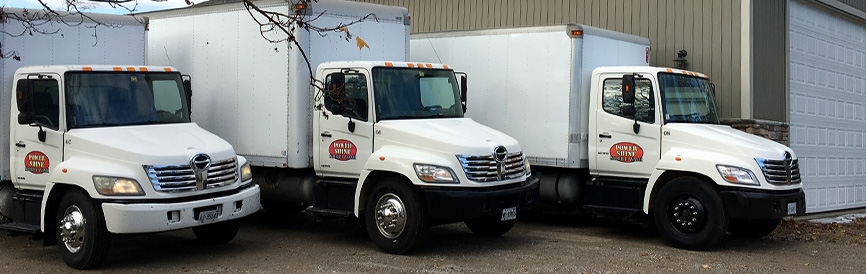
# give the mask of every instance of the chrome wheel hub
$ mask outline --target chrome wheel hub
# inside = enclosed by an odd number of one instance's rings
[[[404,230],[406,223],[406,214],[405,207],[401,199],[394,194],[389,193],[382,196],[378,201],[376,205],[375,216],[376,225],[380,233],[385,237],[389,239],[394,239],[400,236]]]
[[[77,206],[73,205],[66,209],[63,217],[60,221],[60,236],[62,237],[62,241],[69,252],[75,253],[80,250],[84,243],[86,221],[80,209]]]

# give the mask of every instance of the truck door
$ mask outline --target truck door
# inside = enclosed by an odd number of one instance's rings
[[[635,93],[634,114],[630,115],[624,106],[622,94],[622,75],[602,75],[599,82],[601,93],[598,97],[600,107],[595,109],[596,113],[595,133],[598,141],[593,143],[597,146],[595,173],[601,176],[644,178],[649,178],[660,158],[661,123],[656,115],[654,90],[649,75],[635,78]]]
[[[12,170],[15,183],[23,188],[38,189],[44,188],[54,170],[55,166],[63,161],[62,143],[63,139],[62,124],[60,119],[61,99],[59,75],[48,74],[37,77],[31,76],[27,79],[18,80],[16,84],[16,92],[19,86],[29,90],[30,96],[29,107],[17,104],[17,98],[12,99],[12,108],[18,110],[11,113],[17,116],[23,109],[25,113],[30,112],[31,118],[23,124],[18,123],[14,117],[11,122],[14,132],[12,137],[13,149]],[[44,131],[44,139],[40,140],[40,131]],[[25,82],[30,82],[28,86]]]
[[[370,101],[368,72],[364,70],[333,70],[325,72],[325,84],[328,90],[336,90],[336,92],[327,92],[319,102],[323,102],[323,110],[314,112],[320,122],[314,137],[318,144],[318,161],[314,161],[317,166],[316,170],[319,176],[332,177],[358,178],[367,160],[372,153],[373,141],[372,142],[373,126],[370,114]],[[338,82],[343,82],[342,88]],[[339,80],[341,74],[343,79]]]

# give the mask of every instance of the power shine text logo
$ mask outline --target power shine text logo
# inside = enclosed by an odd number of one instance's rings
[[[610,155],[610,160],[615,161],[626,163],[638,162],[642,162],[642,158],[644,153],[642,148],[638,145],[633,143],[626,142],[623,142],[612,145],[609,151]]]
[[[330,158],[335,159],[341,161],[356,160],[357,148],[351,141],[340,139],[342,140],[337,140],[331,143],[329,147],[329,152]]]
[[[25,171],[30,172],[34,174],[39,174],[48,173],[50,165],[50,161],[48,157],[43,153],[39,151],[34,151],[26,154],[24,161]]]

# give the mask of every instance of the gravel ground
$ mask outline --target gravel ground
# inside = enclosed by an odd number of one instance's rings
[[[433,273],[866,273],[866,260],[863,256],[866,237],[866,220],[860,219],[848,224],[813,224],[802,221],[786,221],[771,235],[758,240],[728,236],[715,250],[703,252],[681,250],[667,246],[653,229],[596,219],[569,216],[525,215],[512,231],[502,237],[490,238],[473,235],[462,223],[434,227],[426,245],[411,255],[401,256],[380,253],[359,226],[338,220],[316,222],[310,215],[300,214],[278,219],[260,212],[246,219],[237,238],[227,245],[209,246],[198,243],[190,230],[119,238],[113,241],[111,254],[100,268],[89,272],[103,273]],[[76,272],[64,265],[55,246],[45,247],[28,235],[0,234],[0,273],[65,273]]]

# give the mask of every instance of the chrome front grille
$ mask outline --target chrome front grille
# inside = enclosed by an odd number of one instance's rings
[[[193,169],[190,165],[179,165],[143,166],[155,190],[162,192],[182,192],[208,189],[230,185],[238,180],[238,171],[236,158],[232,158],[220,161],[214,161],[207,170],[206,181],[199,183],[196,175]]]
[[[756,158],[758,164],[762,170],[766,180],[771,184],[776,185],[790,185],[799,184],[801,181],[798,160],[794,159],[789,161],[781,160],[771,160]]]
[[[508,153],[502,161],[497,161],[494,155],[456,155],[468,179],[477,182],[487,182],[500,181],[510,179],[517,178],[526,174],[525,160],[523,156],[522,152]]]

